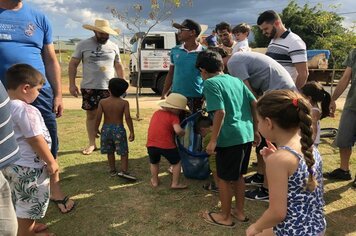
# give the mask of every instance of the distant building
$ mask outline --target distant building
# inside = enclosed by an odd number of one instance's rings
[[[67,41],[61,40],[57,40],[53,42],[56,53],[61,52],[74,51],[78,42],[82,40],[80,39],[71,39]]]

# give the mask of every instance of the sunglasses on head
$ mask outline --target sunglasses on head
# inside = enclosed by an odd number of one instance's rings
[[[190,31],[190,29],[184,28],[180,28],[179,30],[178,28],[178,33],[180,33],[184,31]]]

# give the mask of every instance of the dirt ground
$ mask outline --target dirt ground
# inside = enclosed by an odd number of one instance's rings
[[[158,103],[161,101],[159,96],[153,93],[151,89],[143,89],[141,90],[141,94],[139,97],[139,107],[140,109],[151,108],[155,109],[154,108],[158,109],[159,108]],[[65,94],[63,98],[64,105],[64,109],[75,110],[81,109],[81,105],[82,101],[81,97],[76,98],[68,94]],[[134,87],[129,87],[128,92],[127,90],[128,93],[125,99],[129,101],[131,110],[132,109],[136,109],[136,88]],[[346,90],[337,101],[337,109],[342,109],[344,104],[348,89],[346,89]],[[330,92],[330,87],[326,87],[324,88]]]

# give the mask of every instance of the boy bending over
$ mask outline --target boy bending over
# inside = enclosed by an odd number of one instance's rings
[[[259,142],[259,135],[257,129],[257,123],[255,117],[255,113],[256,99],[242,81],[229,75],[223,73],[223,64],[222,57],[217,53],[209,50],[199,53],[197,60],[196,66],[200,71],[203,79],[205,80],[203,93],[206,99],[207,107],[207,111],[213,113],[213,127],[210,141],[206,148],[206,152],[211,155],[216,153],[216,164],[221,205],[221,212],[217,213],[211,212],[205,212],[203,216],[206,222],[214,225],[231,228],[236,226],[232,219],[232,215],[239,221],[246,221],[248,220],[244,213],[244,200],[245,184],[242,175],[246,173],[248,165],[252,143],[255,137],[257,142]],[[236,203],[235,210],[231,210],[232,197],[231,186],[233,187]]]
[[[159,172],[159,164],[161,156],[164,156],[172,166],[172,178],[171,189],[184,189],[188,186],[179,183],[179,179],[181,168],[181,161],[175,141],[175,135],[184,136],[185,132],[180,126],[179,115],[182,111],[190,111],[187,107],[187,98],[180,94],[176,93],[171,93],[164,102],[159,103],[162,108],[154,113],[151,119],[148,130],[147,144],[146,145],[150,160],[151,180],[151,185],[156,188],[159,184],[158,174]]]

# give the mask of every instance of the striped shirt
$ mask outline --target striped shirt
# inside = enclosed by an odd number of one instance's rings
[[[307,62],[307,55],[306,46],[303,40],[297,35],[291,31],[287,30],[278,38],[272,40],[268,46],[266,54],[281,64],[290,74],[295,82],[298,74],[294,64],[303,62]]]
[[[0,81],[0,169],[2,169],[8,165],[16,161],[20,158],[19,148],[16,141],[13,128],[9,106],[9,102],[10,100],[4,87]]]

